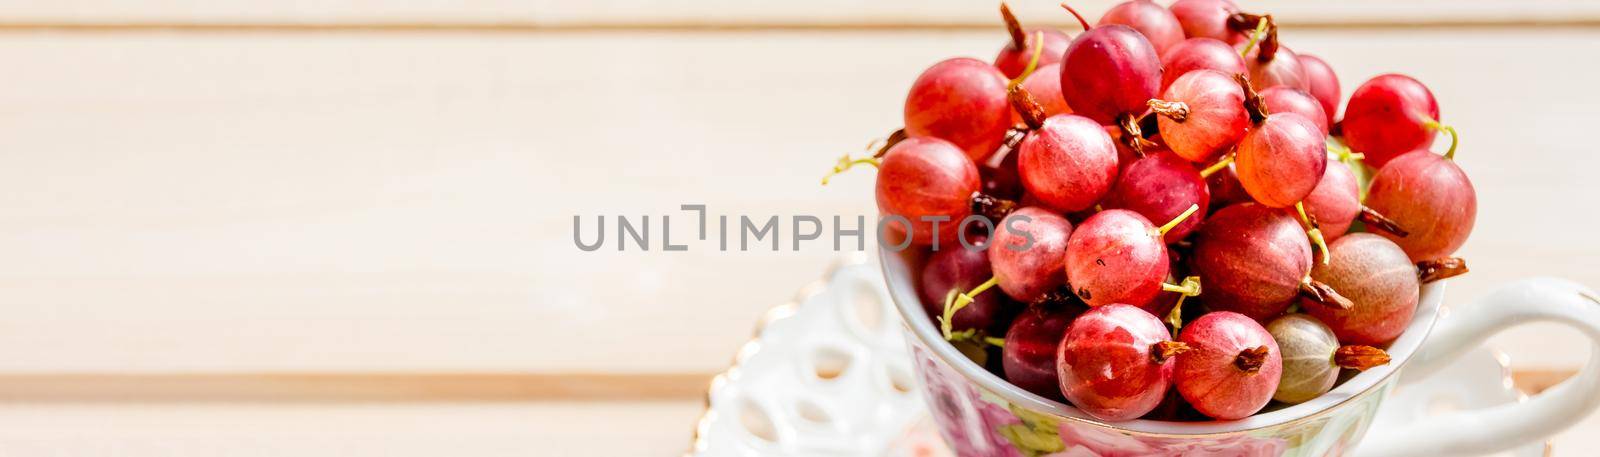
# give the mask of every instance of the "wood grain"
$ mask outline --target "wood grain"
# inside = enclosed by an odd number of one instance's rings
[[[650,374],[566,373],[541,374],[515,373],[207,373],[152,374],[84,373],[80,374],[21,374],[0,376],[0,401],[39,403],[128,403],[132,402],[201,403],[257,402],[266,403],[472,402],[585,401],[594,402],[691,401],[704,398],[712,375],[708,373]]]
[[[108,0],[72,0],[52,2],[0,1],[0,18],[13,25],[164,27],[223,25],[230,27],[283,26],[325,27],[330,26],[386,27],[395,25],[464,28],[620,28],[685,27],[696,28],[916,26],[998,27],[997,2],[975,2],[966,0],[886,1],[823,0],[807,2],[778,2],[658,0],[535,1],[477,0],[473,2],[349,0],[322,2],[283,2],[164,0],[145,2],[123,2]],[[1311,2],[1292,0],[1251,0],[1238,2],[1248,11],[1272,13],[1288,25],[1342,24],[1392,25],[1469,24],[1593,24],[1600,20],[1600,5],[1579,0],[1417,0],[1401,2],[1382,0],[1350,0],[1335,2]],[[1013,0],[1012,6],[1024,21],[1065,26],[1072,22],[1053,0]],[[1092,21],[1119,0],[1079,0],[1071,3]]]
[[[101,403],[159,402],[174,403],[258,402],[266,403],[471,402],[582,401],[603,402],[690,401],[704,398],[713,373],[647,373],[625,374],[596,373],[273,373],[179,373],[163,374],[89,373],[67,374],[0,374],[0,402]],[[1517,370],[1512,373],[1518,389],[1534,395],[1571,377],[1575,370]]]
[[[814,183],[831,159],[896,126],[901,92],[922,67],[950,54],[989,56],[1000,42],[991,4],[951,0],[805,3],[647,1],[301,2],[71,0],[63,2],[0,1],[0,130],[0,352],[0,455],[663,455],[684,449],[710,372],[723,368],[762,311],[784,301],[840,254],[818,244],[793,252],[614,252],[581,253],[571,246],[571,215],[666,215],[682,203],[705,203],[725,214],[872,214],[869,175],[847,176],[822,189]],[[1600,216],[1576,207],[1600,197],[1591,172],[1600,163],[1580,134],[1596,125],[1600,95],[1587,88],[1600,48],[1600,3],[1567,0],[1382,1],[1320,2],[1269,0],[1245,4],[1283,16],[1289,45],[1332,60],[1348,91],[1381,70],[1414,73],[1436,89],[1449,122],[1464,130],[1463,162],[1479,186],[1482,219],[1465,253],[1475,272],[1450,286],[1455,304],[1525,274],[1557,274],[1600,286],[1600,250],[1587,230]],[[1585,359],[1579,334],[1542,323],[1513,330],[1490,342],[1512,355],[1518,384],[1534,392],[1562,380]],[[1555,437],[1556,455],[1577,455],[1600,446],[1598,415]],[[1054,1],[1018,3],[1024,21],[1062,25]],[[1093,16],[1111,1],[1073,2]],[[675,234],[694,229],[674,216]]]
[[[0,60],[18,63],[0,78],[1,157],[0,230],[0,310],[0,373],[376,372],[689,373],[720,370],[762,311],[787,299],[839,255],[828,242],[805,243],[800,250],[717,252],[715,237],[684,252],[579,251],[572,242],[572,217],[672,215],[674,237],[696,230],[679,204],[707,203],[713,215],[872,215],[871,173],[862,171],[816,186],[831,160],[898,126],[903,87],[925,66],[949,55],[988,55],[1000,41],[987,32],[683,33],[504,35],[21,34],[0,36]],[[1600,53],[1600,30],[1392,30],[1354,34],[1290,30],[1285,43],[1334,62],[1348,91],[1379,71],[1405,71],[1429,83],[1443,103],[1444,119],[1464,132],[1460,160],[1480,189],[1480,219],[1464,253],[1474,272],[1452,284],[1448,302],[1460,302],[1525,274],[1554,274],[1600,285],[1600,249],[1582,227],[1600,226],[1600,214],[1569,207],[1600,194],[1591,173],[1600,159],[1576,136],[1600,121],[1591,108],[1600,104],[1576,56]],[[1558,327],[1535,324],[1494,339],[1519,367],[1569,369],[1583,361],[1581,336]]]
[[[517,402],[495,403],[358,403],[332,404],[282,403],[8,403],[0,412],[0,454],[35,456],[115,455],[125,456],[314,455],[368,456],[431,456],[450,455],[495,456],[566,455],[653,456],[677,455],[687,448],[692,425],[702,408],[696,400],[627,403]]]

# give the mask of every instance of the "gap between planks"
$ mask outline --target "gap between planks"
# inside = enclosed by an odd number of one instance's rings
[[[703,399],[712,377],[709,373],[601,374],[591,373],[536,374],[526,373],[217,373],[137,374],[77,373],[69,374],[0,374],[0,402],[457,402],[578,401],[675,401]]]
[[[703,399],[713,374],[706,373],[657,373],[623,374],[574,373],[549,374],[515,373],[342,373],[136,374],[76,373],[72,374],[0,374],[0,402],[321,402],[508,402],[531,401],[677,401]],[[1530,394],[1549,388],[1574,374],[1574,370],[1517,370],[1513,375],[1517,387]]]

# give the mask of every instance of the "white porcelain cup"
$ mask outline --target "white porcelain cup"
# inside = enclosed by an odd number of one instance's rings
[[[1178,422],[1142,420],[1104,423],[1069,406],[1017,388],[972,362],[944,340],[920,302],[915,288],[923,254],[882,249],[880,255],[889,291],[905,323],[920,389],[941,432],[956,452],[964,456],[1116,456],[1131,455],[1208,456],[1335,456],[1348,454],[1359,441],[1362,456],[1468,455],[1497,452],[1540,440],[1586,417],[1600,402],[1600,295],[1578,284],[1561,279],[1537,278],[1516,281],[1456,309],[1441,308],[1447,284],[1439,281],[1424,287],[1412,323],[1389,348],[1391,363],[1352,376],[1321,397],[1296,405],[1272,405],[1256,415],[1236,421]],[[1589,362],[1576,376],[1521,403],[1452,413],[1394,429],[1367,430],[1379,406],[1395,386],[1403,369],[1411,380],[1424,378],[1503,329],[1533,321],[1561,322],[1582,331],[1592,342]]]

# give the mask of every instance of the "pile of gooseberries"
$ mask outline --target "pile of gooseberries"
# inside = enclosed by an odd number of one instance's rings
[[[1241,419],[1270,406],[1306,402],[1331,390],[1347,373],[1389,363],[1385,349],[1409,326],[1423,284],[1467,272],[1464,261],[1450,256],[1467,240],[1476,216],[1476,191],[1456,161],[1457,133],[1441,122],[1439,106],[1426,85],[1406,75],[1386,74],[1368,79],[1342,103],[1338,77],[1324,60],[1282,45],[1273,16],[1244,12],[1229,0],[1180,0],[1165,8],[1147,0],[1131,0],[1112,7],[1093,25],[1064,3],[1083,30],[1025,29],[1003,4],[1000,9],[1008,38],[993,62],[959,57],[936,63],[916,78],[905,101],[903,126],[868,158],[841,158],[833,174],[863,163],[877,168],[876,197],[886,234],[926,252],[917,283],[923,308],[948,343],[1024,391],[1067,403],[1104,421]],[[1442,133],[1450,139],[1446,151],[1431,147]]]

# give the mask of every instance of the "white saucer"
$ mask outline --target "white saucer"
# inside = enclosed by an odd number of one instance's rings
[[[758,325],[756,336],[739,349],[733,366],[712,380],[707,410],[698,422],[690,456],[796,456],[800,455],[925,456],[951,455],[938,436],[915,389],[904,336],[876,265],[867,263],[865,255],[857,255],[829,271],[824,278],[805,287],[792,302],[770,309]],[[1413,422],[1429,415],[1460,409],[1474,409],[1526,399],[1513,385],[1506,357],[1497,351],[1480,347],[1425,382],[1409,382],[1402,373],[1402,383],[1384,403],[1373,428]],[[1533,457],[1546,455],[1547,444],[1535,443],[1502,455]]]
[[[1429,377],[1429,381],[1417,382],[1402,372],[1400,383],[1390,397],[1385,400],[1372,425],[1373,430],[1422,420],[1429,416],[1459,410],[1479,409],[1501,404],[1526,401],[1528,397],[1515,387],[1508,358],[1503,352],[1487,347],[1480,347],[1465,354],[1454,363]],[[1525,457],[1538,457],[1548,455],[1549,442],[1537,442],[1495,455]]]

